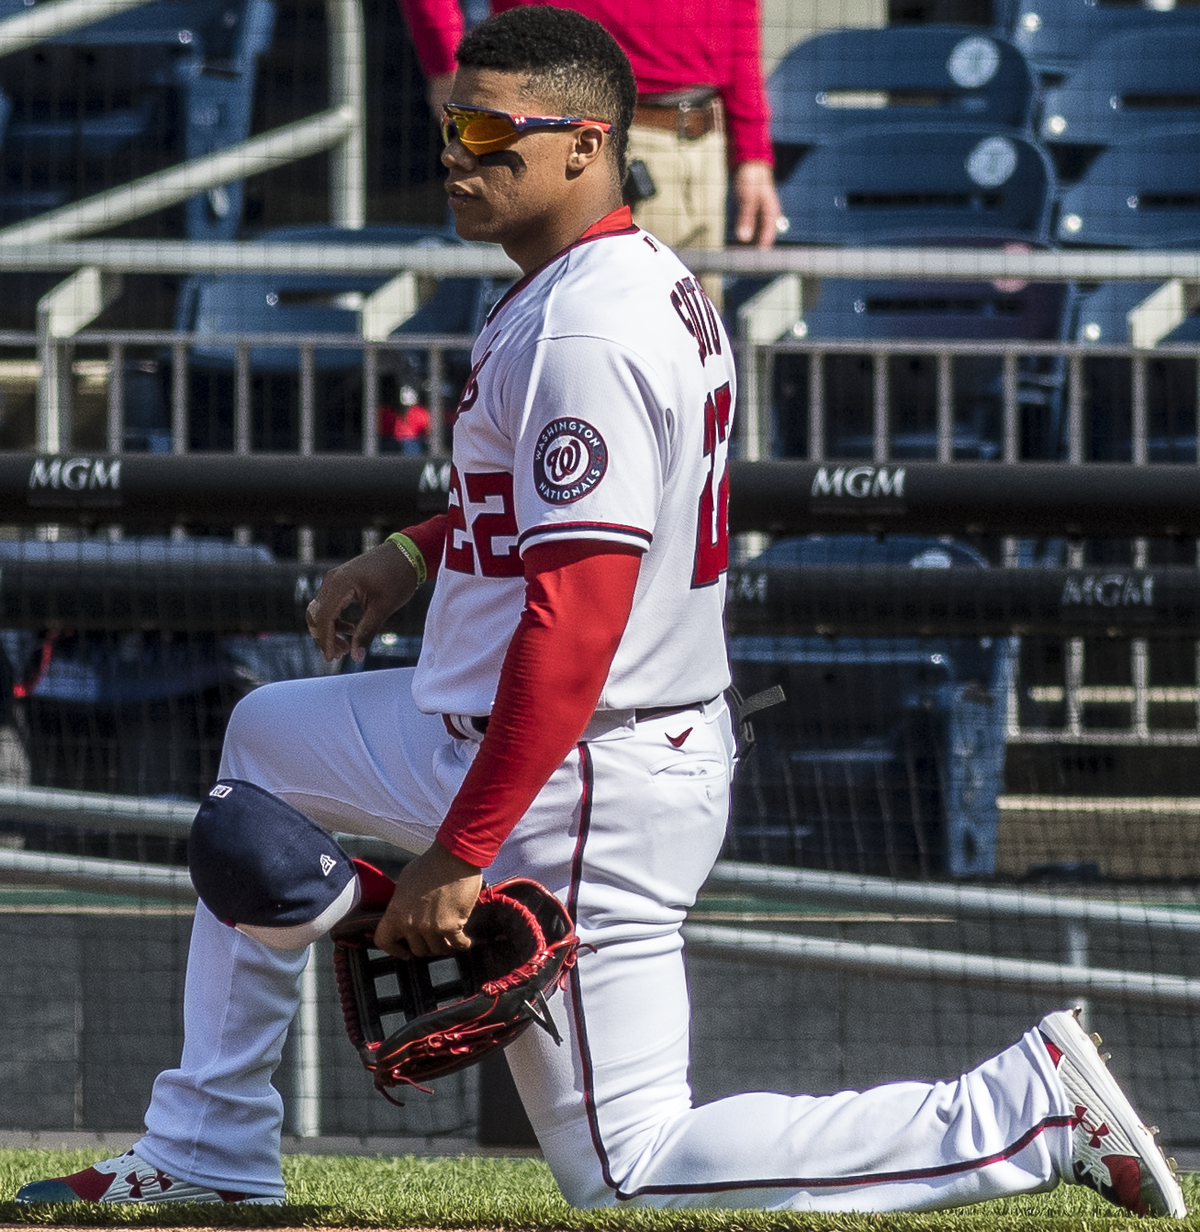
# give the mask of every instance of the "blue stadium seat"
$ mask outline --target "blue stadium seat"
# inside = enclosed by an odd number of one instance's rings
[[[1193,313],[1161,339],[1159,345],[1194,344],[1200,342],[1200,314]]]
[[[106,157],[130,142],[144,135],[150,128],[154,102],[152,95],[146,93],[137,108],[115,110],[96,115],[84,115],[68,118],[28,118],[11,121],[4,140],[5,154],[19,156],[30,155],[36,158],[63,158],[73,156],[96,158]]]
[[[1137,30],[1171,33],[1190,31],[1200,25],[1200,12],[1185,5],[1134,5],[1093,0],[1018,0],[1011,38],[1038,73],[1050,78],[1059,78],[1070,71],[1079,60],[1087,55],[1095,44],[1112,35]]]
[[[809,339],[907,340],[1055,340],[1061,335],[1065,289],[1061,284],[1028,284],[1018,289],[1000,290],[992,283],[868,281],[823,279],[818,302],[804,314],[797,331]],[[958,356],[953,362],[953,455],[985,460],[1000,457],[1003,449],[1003,366],[1000,356]],[[917,354],[895,356],[889,365],[891,416],[890,451],[894,458],[936,458],[936,358]],[[827,451],[833,457],[871,457],[873,450],[873,375],[858,356],[826,355],[826,395]],[[1054,458],[1061,429],[1063,365],[1059,358],[1026,356],[1019,360],[1017,394],[1023,428],[1022,456]],[[797,356],[787,355],[776,358],[774,390],[779,416],[796,416],[795,393],[804,382],[797,380]]]
[[[1060,284],[1032,284],[1004,291],[989,283],[943,283],[822,279],[819,298],[793,331],[811,341],[863,339],[864,355],[829,353],[823,359],[827,454],[841,459],[873,456],[874,372],[866,353],[874,340],[1056,340],[1061,334],[1065,291]],[[1003,365],[1000,356],[957,356],[953,361],[953,456],[986,460],[1001,456],[1003,448]],[[903,354],[903,347],[888,363],[891,414],[889,444],[893,458],[933,458],[937,456],[937,364],[934,355]],[[1019,359],[1017,395],[1022,427],[1021,456],[1048,459],[1056,457],[1061,430],[1064,365],[1058,358],[1026,356]],[[783,353],[774,360],[772,391],[779,453],[806,453],[809,357]]]
[[[1039,132],[1046,143],[1092,146],[1106,146],[1138,138],[1155,129],[1200,126],[1200,21],[1193,28],[1177,30],[1141,29],[1115,34],[1095,44],[1061,85],[1045,91]]]
[[[968,339],[987,340],[1034,339],[1049,340],[1059,337],[1064,289],[1058,284],[1027,284],[1017,289],[1001,289],[992,283],[822,279],[819,300],[803,315],[804,335],[810,338],[849,339]]]
[[[256,333],[360,334],[360,315],[344,297],[370,294],[389,280],[391,274],[252,274],[211,275],[190,277],[181,291],[175,327],[201,334]],[[481,327],[490,289],[490,280],[466,278],[441,279],[434,295],[400,327],[400,332],[474,333]],[[462,243],[445,229],[416,226],[377,225],[354,230],[325,226],[277,228],[258,237],[265,242],[445,245]],[[300,361],[296,347],[253,347],[250,354],[252,369],[262,372],[296,372]],[[362,354],[355,348],[317,348],[313,360],[317,369],[359,367]],[[232,369],[235,359],[233,347],[198,344],[192,348],[192,363],[206,367]]]
[[[1133,248],[1168,248],[1200,245],[1200,127],[1188,129],[1150,132],[1138,139],[1111,146],[1100,153],[1079,182],[1062,191],[1056,230],[1060,243]]]
[[[732,816],[725,854],[733,858],[888,876],[986,876],[994,872],[997,808],[1005,757],[1004,721],[1009,648],[1007,639],[831,638],[734,634],[729,641],[733,679],[743,694],[780,683],[788,701],[755,716],[756,748],[734,781]],[[928,568],[985,568],[986,560],[965,544],[928,537],[841,535],[780,540],[754,561],[764,565],[837,566],[850,575],[857,566],[886,564]]]
[[[1079,294],[1073,309],[1069,332],[1072,341],[1114,346],[1130,345],[1128,314],[1156,290],[1159,284],[1151,282],[1116,282],[1104,284]]]
[[[1196,371],[1193,359],[1173,357],[1146,350],[1147,456],[1151,463],[1194,463],[1196,458],[1196,427],[1195,414]],[[1084,357],[1082,400],[1085,431],[1083,454],[1086,461],[1129,461],[1132,457],[1132,363],[1127,356],[1097,355]],[[1154,282],[1115,282],[1078,292],[1067,337],[1074,341],[1094,344],[1098,347],[1132,345],[1128,315],[1162,285]],[[1200,341],[1200,318],[1192,316],[1158,340],[1157,346]]]
[[[228,58],[224,58],[218,67],[203,63],[189,63],[184,84],[187,159],[194,159],[245,140],[249,136],[259,56],[269,48],[274,20],[274,5],[268,0],[246,0]],[[197,240],[228,240],[236,237],[241,221],[245,182],[240,180],[218,187],[188,201],[186,208],[187,238]]]
[[[788,243],[874,244],[934,242],[983,243],[1022,242],[1038,246],[1046,243],[1054,180],[1049,160],[1042,149],[1020,136],[992,128],[961,126],[866,130],[819,147],[805,156],[780,187],[781,204],[788,223]]]
[[[27,182],[30,164],[43,184],[13,183],[0,196],[0,214],[13,220],[63,205],[74,193],[54,181],[75,183],[75,174],[44,176],[36,164],[104,159],[137,141],[174,144],[170,132],[163,129],[162,88],[178,89],[182,93],[184,130],[178,142],[190,158],[236,143],[248,136],[256,73],[256,59],[269,43],[274,11],[271,0],[161,0],[109,17],[51,40],[50,46],[87,50],[90,59],[101,56],[102,67],[91,70],[97,80],[132,100],[132,104],[98,110],[82,86],[78,104],[64,109],[56,95],[20,95],[24,103],[9,126],[3,153],[21,169],[20,179]],[[221,187],[187,205],[188,236],[200,239],[232,239],[241,221],[241,182]],[[0,0],[0,19],[26,10],[23,0]]]
[[[370,275],[311,275],[229,274],[188,278],[180,290],[176,318],[177,328],[202,334],[290,332],[360,336],[360,314],[351,297],[369,295],[390,279],[389,272]],[[190,349],[192,448],[226,447],[231,438],[232,376],[236,358],[234,348],[226,344],[197,342]],[[361,415],[361,346],[315,348],[318,406],[341,406],[341,411],[318,412],[339,425],[319,430],[319,448],[353,447],[362,436],[355,417]],[[489,278],[447,278],[439,281],[433,294],[395,333],[476,334],[501,285]],[[254,395],[259,404],[271,403],[274,428],[262,428],[270,448],[295,448],[300,352],[295,346],[263,346],[250,348],[251,373],[259,392]],[[263,234],[261,240],[282,242],[445,245],[463,242],[443,228],[376,224],[356,231],[324,226],[280,228]],[[380,374],[390,367],[399,382],[421,388],[430,378],[424,350],[382,352]],[[469,370],[469,350],[448,354],[442,396],[451,405]]]
[[[768,84],[772,115],[771,139],[779,146],[803,147],[827,143],[865,126],[922,127],[932,123],[960,123],[1025,131],[1029,126],[1034,82],[1023,56],[1010,43],[972,27],[925,25],[918,27],[893,26],[876,29],[844,29],[825,31],[793,47],[771,74]]]
[[[247,0],[158,0],[105,18],[103,4],[97,3],[97,22],[55,37],[48,44],[69,47],[137,49],[137,53],[123,57],[119,66],[146,83],[171,84],[175,77],[175,67],[178,62],[215,63],[232,59]],[[28,11],[25,0],[0,0],[0,20]]]
[[[96,47],[107,46],[148,48],[163,47],[177,52],[183,48],[189,57],[213,62],[230,58],[231,50],[241,23],[245,0],[157,0],[151,3],[98,20],[95,24],[56,37],[53,42],[64,45]],[[98,15],[103,12],[103,4],[97,4]]]

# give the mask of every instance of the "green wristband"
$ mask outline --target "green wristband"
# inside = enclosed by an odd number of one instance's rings
[[[427,579],[427,570],[423,555],[415,542],[405,534],[397,532],[388,536],[387,541],[395,546],[409,562],[416,572],[418,586],[424,583]]]

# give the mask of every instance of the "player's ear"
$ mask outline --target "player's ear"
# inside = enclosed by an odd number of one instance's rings
[[[573,140],[568,156],[568,166],[571,171],[578,172],[601,158],[607,137],[601,128],[594,126],[584,126],[573,131]]]

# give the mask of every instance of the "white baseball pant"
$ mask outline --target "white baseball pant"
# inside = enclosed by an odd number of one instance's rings
[[[511,835],[486,876],[492,882],[518,873],[536,878],[569,903],[584,947],[566,990],[551,1002],[563,1045],[532,1029],[508,1049],[509,1063],[546,1158],[568,1202],[583,1207],[623,1204],[873,1211],[935,1209],[1053,1187],[1070,1169],[1069,1108],[1036,1031],[952,1083],[900,1083],[824,1097],[747,1093],[693,1108],[688,1082],[689,1012],[680,927],[719,850],[726,824],[733,745],[729,713],[721,702],[643,721],[626,712],[598,716]],[[421,715],[411,700],[411,669],[399,669],[280,683],[257,689],[236,707],[227,734],[220,776],[255,781],[330,829],[374,835],[416,852],[428,846],[478,747],[448,734],[440,716]],[[306,951],[276,952],[218,922],[200,905],[193,931],[185,997],[185,1042],[181,1065],[157,1079],[138,1153],[156,1167],[201,1185],[283,1197],[279,1152],[283,1102],[270,1083],[294,1009]]]

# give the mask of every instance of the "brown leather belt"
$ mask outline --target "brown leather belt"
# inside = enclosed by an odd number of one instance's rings
[[[674,132],[680,140],[696,140],[722,127],[723,115],[720,97],[709,87],[691,90],[657,94],[639,94],[633,121],[634,125],[651,127]]]

